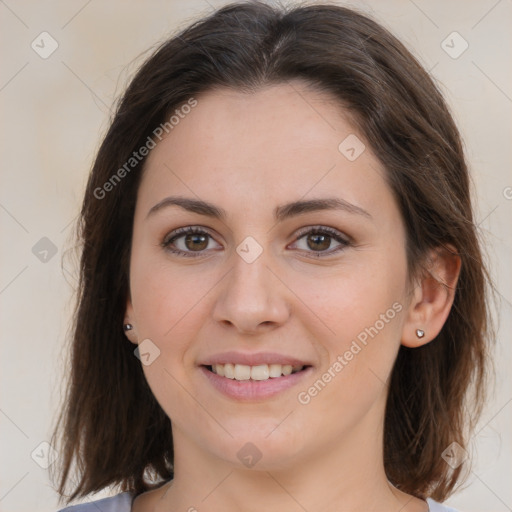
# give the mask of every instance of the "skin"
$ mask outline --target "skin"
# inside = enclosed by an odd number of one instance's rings
[[[197,97],[198,105],[150,152],[138,193],[134,220],[130,272],[130,291],[125,320],[135,327],[127,335],[134,344],[150,338],[161,354],[143,370],[154,395],[172,421],[175,450],[175,481],[136,498],[133,512],[182,510],[239,511],[273,510],[415,512],[429,510],[425,502],[396,490],[387,480],[383,465],[382,442],[387,380],[401,343],[413,347],[433,340],[449,314],[460,263],[442,252],[432,253],[430,272],[449,286],[439,287],[432,277],[408,280],[404,224],[380,163],[372,153],[370,144],[354,127],[334,99],[298,81],[264,87],[251,94],[222,88]],[[197,366],[206,357],[224,351],[275,352],[304,359],[313,365],[311,376],[270,399],[241,403],[216,391]],[[326,386],[305,405],[298,402],[298,393],[307,389],[329,369],[365,328],[371,326],[396,303],[402,308]],[[366,211],[368,215],[339,210],[309,211],[276,223],[273,208],[292,201],[336,196]],[[198,257],[179,256],[168,251],[161,244],[174,229],[200,225],[211,237]],[[319,258],[320,247],[296,235],[300,228],[327,225],[353,241],[341,250]],[[227,219],[219,220],[171,205],[148,216],[149,209],[170,195],[205,200],[227,211]],[[367,148],[355,161],[349,161],[337,148],[349,134],[356,134]],[[247,236],[255,238],[263,253],[249,264],[235,250]],[[262,458],[248,469],[236,454],[249,441],[256,447]],[[182,237],[173,244],[184,251],[194,252],[195,246]],[[340,243],[328,237],[326,254],[340,247]],[[427,334],[420,340],[415,333],[419,327]]]

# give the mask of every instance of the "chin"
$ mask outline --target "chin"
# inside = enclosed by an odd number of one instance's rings
[[[289,424],[285,430],[276,420],[251,422],[250,424],[225,425],[227,429],[234,437],[224,436],[220,439],[211,440],[209,445],[216,447],[217,456],[238,467],[246,467],[247,469],[268,471],[285,469],[295,464],[305,441],[299,432],[305,433],[303,429],[291,429]]]

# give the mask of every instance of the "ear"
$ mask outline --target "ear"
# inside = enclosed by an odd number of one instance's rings
[[[138,339],[135,318],[132,302],[130,297],[128,297],[126,306],[124,319],[122,327],[125,335],[130,342],[134,344],[138,344]],[[125,330],[125,325],[130,324],[133,328],[130,330]]]
[[[406,320],[403,326],[402,337],[402,345],[413,348],[426,344],[434,339],[440,332],[448,316],[452,306],[461,266],[461,260],[455,248],[450,245],[433,249],[427,255],[425,268],[422,274],[416,281],[412,294],[412,299],[407,312]],[[418,329],[424,332],[424,337],[419,337],[417,333]]]

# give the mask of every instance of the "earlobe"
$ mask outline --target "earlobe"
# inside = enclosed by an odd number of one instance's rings
[[[427,344],[439,334],[449,315],[454,299],[461,266],[461,259],[454,247],[450,245],[431,250],[426,261],[422,275],[418,279],[412,295],[412,299],[407,314],[407,318],[402,330],[402,345],[413,348]]]
[[[122,327],[125,335],[130,342],[134,344],[138,344],[138,337],[136,332],[134,320],[132,320],[134,317],[133,309],[130,298],[128,299],[126,308],[125,315]]]

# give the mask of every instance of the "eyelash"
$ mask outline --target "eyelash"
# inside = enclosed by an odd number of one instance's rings
[[[341,244],[336,249],[327,251],[306,251],[314,255],[315,258],[319,258],[329,256],[339,252],[352,245],[351,240],[347,237],[342,236],[337,230],[324,226],[312,226],[300,229],[297,235],[296,242],[306,235],[312,234],[317,235],[327,235]],[[199,257],[203,255],[205,251],[184,251],[171,247],[171,244],[181,237],[190,234],[195,234],[206,235],[213,238],[208,232],[201,228],[188,226],[176,230],[167,235],[161,244],[164,249],[174,254],[186,257]]]

